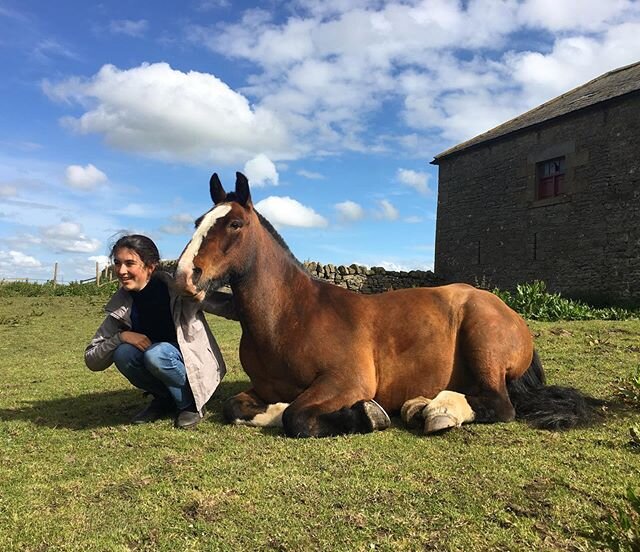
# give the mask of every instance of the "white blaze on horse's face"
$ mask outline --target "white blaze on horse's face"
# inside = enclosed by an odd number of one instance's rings
[[[176,273],[178,282],[182,284],[186,289],[192,286],[191,281],[194,265],[194,261],[206,236],[216,223],[216,221],[225,216],[231,211],[231,204],[225,203],[216,206],[204,216],[188,244],[179,259]]]

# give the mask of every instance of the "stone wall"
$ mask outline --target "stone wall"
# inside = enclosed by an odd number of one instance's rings
[[[435,273],[447,280],[511,289],[518,283],[543,279],[550,289],[570,296],[616,303],[640,304],[640,142],[640,93],[634,93],[451,156],[439,163],[439,190],[436,234]],[[560,156],[565,156],[566,168],[563,195],[542,200],[535,199],[536,163]]]
[[[304,262],[303,266],[311,276],[354,291],[365,294],[379,293],[387,290],[421,287],[431,287],[445,284],[444,280],[440,279],[431,271],[413,270],[408,272],[387,270],[381,267],[373,267],[369,268],[354,264],[348,266],[328,264],[323,264],[316,262]],[[159,268],[173,274],[178,262],[174,260],[163,260]]]
[[[369,268],[353,264],[348,266],[328,264],[324,265],[316,262],[305,262],[304,267],[314,277],[354,291],[366,294],[377,293],[394,289],[399,289],[419,287],[431,287],[444,284],[443,280],[430,271],[413,270],[408,272],[387,270],[381,267],[373,267]]]

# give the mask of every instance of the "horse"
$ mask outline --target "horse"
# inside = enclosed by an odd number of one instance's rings
[[[427,288],[393,290],[366,296],[312,277],[296,259],[278,232],[253,206],[247,177],[238,172],[234,191],[227,194],[215,172],[209,184],[213,207],[197,220],[195,232],[179,257],[174,281],[183,294],[202,299],[207,291],[229,283],[242,333],[239,349],[240,360],[252,387],[224,401],[223,416],[229,423],[281,427],[289,437],[321,437],[384,430],[391,425],[390,415],[399,415],[406,425],[431,435],[472,422],[508,422],[517,417],[526,419],[536,427],[555,429],[585,424],[589,415],[586,397],[574,389],[546,385],[544,373],[526,322],[493,293],[460,283]]]

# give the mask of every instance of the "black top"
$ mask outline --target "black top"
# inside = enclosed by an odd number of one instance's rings
[[[157,278],[152,278],[142,290],[130,292],[133,299],[133,303],[131,313],[132,331],[146,335],[152,343],[163,342],[177,343],[176,331],[170,307],[170,297],[166,283]]]

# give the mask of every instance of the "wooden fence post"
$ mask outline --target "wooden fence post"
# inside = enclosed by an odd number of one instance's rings
[[[95,266],[96,281],[96,285],[99,286],[100,284],[100,276],[99,263],[100,262],[96,261]]]
[[[57,283],[58,264],[56,261],[54,265],[53,282],[53,286],[55,287]]]

